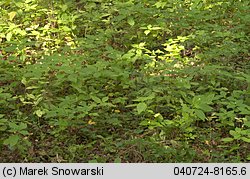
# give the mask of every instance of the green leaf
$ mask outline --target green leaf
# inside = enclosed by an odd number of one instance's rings
[[[129,17],[127,21],[130,26],[134,26],[135,22],[133,18],[131,17]]]
[[[77,75],[73,74],[71,74],[68,76],[68,80],[72,82],[77,83]]]
[[[64,119],[61,119],[57,121],[56,124],[61,127],[67,127],[68,125],[68,121]]]
[[[245,137],[241,137],[241,141],[242,140],[245,142],[250,143],[250,138]]]
[[[223,138],[222,141],[225,142],[231,142],[235,139],[231,138],[227,137],[229,138]]]
[[[250,110],[246,109],[248,108],[242,107],[237,108],[241,111],[240,112],[239,114],[249,115],[250,114]]]
[[[139,114],[147,109],[147,104],[143,102],[138,104],[137,105],[137,110],[138,114]]]
[[[245,121],[244,124],[245,126],[250,127],[250,121]]]
[[[147,35],[152,31],[150,30],[145,30],[144,33],[146,35]]]
[[[25,85],[27,85],[28,82],[27,81],[25,77],[22,77],[21,83]]]
[[[9,13],[8,12],[9,20],[10,21],[12,21],[16,15],[17,13],[13,11]]]
[[[25,135],[29,135],[29,132],[24,130],[23,130],[19,132],[20,134]]]
[[[151,100],[155,98],[155,94],[153,92],[152,94],[146,97],[139,97],[136,99],[132,101],[144,102],[143,101]]]
[[[10,41],[12,37],[12,33],[10,31],[8,34],[7,32],[6,39],[8,41]]]
[[[88,163],[98,163],[98,161],[96,160],[89,160]]]
[[[108,101],[109,97],[103,97],[102,100],[102,102],[104,102]]]
[[[25,89],[27,90],[32,89],[36,89],[40,87],[38,86],[30,86]]]
[[[96,96],[92,96],[91,94],[91,99],[95,101],[97,103],[102,103],[102,100]]]
[[[161,30],[163,28],[159,27],[154,27],[150,28],[150,30]]]
[[[20,130],[26,129],[27,128],[27,124],[23,123],[21,123],[18,128]]]
[[[150,123],[150,121],[149,121],[143,120],[145,121],[140,122],[140,125],[144,126],[148,126]]]
[[[61,9],[62,7],[62,11],[66,11],[68,8],[69,7],[65,4],[66,5],[62,5]]]
[[[121,121],[119,119],[115,118],[109,118],[111,119],[107,119],[106,122],[112,125],[118,126],[122,126],[121,123]]]
[[[14,124],[16,123],[10,122],[9,121],[9,126],[11,129],[18,130],[19,129],[18,125]]]
[[[202,120],[205,120],[206,118],[206,117],[203,111],[198,109],[195,109],[195,113],[197,116],[198,117]]]
[[[242,136],[239,134],[239,132],[232,130],[229,131],[230,135],[231,135],[235,138],[233,139],[238,139]],[[237,129],[237,128],[236,127],[236,129]]]
[[[250,160],[250,153],[247,157],[247,160]]]
[[[118,156],[116,159],[115,157],[114,163],[121,163],[121,160]]]
[[[160,2],[155,3],[156,8],[164,8],[167,3],[168,2],[164,2],[158,1]]]
[[[45,112],[39,109],[35,111],[35,113],[38,117],[42,117],[43,114],[45,114]]]
[[[62,26],[62,28],[61,26],[62,30],[66,32],[70,32],[72,30],[70,28],[66,26]]]
[[[10,137],[9,135],[9,139],[8,137],[5,141],[4,139],[4,144],[7,145],[9,145],[11,147],[15,146],[18,142],[18,140],[21,138],[17,135],[11,135]]]
[[[0,126],[0,131],[6,131],[7,130],[7,126]]]
[[[212,111],[213,108],[206,104],[203,103],[201,104],[196,108],[198,108],[204,111],[204,112],[208,112]]]

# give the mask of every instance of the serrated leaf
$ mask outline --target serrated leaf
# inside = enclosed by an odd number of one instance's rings
[[[137,105],[137,110],[138,114],[139,114],[147,109],[147,104],[143,102],[138,104]]]
[[[205,120],[206,118],[206,117],[203,111],[198,109],[197,110],[196,108],[195,113],[197,116],[198,117],[202,120]]]

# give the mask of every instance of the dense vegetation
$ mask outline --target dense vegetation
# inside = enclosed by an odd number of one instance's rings
[[[5,0],[0,2],[0,162],[7,162],[246,162],[250,160],[250,29],[250,4],[248,0],[128,0]]]

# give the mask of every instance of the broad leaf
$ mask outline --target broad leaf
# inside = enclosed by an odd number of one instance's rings
[[[139,114],[147,109],[147,104],[143,102],[138,104],[137,105],[137,110],[138,114]]]
[[[205,120],[206,118],[206,117],[203,111],[198,109],[197,110],[196,108],[195,113],[197,116],[198,117],[202,120]]]
[[[21,138],[17,135],[11,135],[10,137],[9,135],[9,139],[8,137],[5,141],[4,139],[4,144],[7,145],[9,145],[11,147],[15,146],[18,142],[18,140]]]

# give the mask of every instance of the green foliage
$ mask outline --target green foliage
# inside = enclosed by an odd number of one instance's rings
[[[95,1],[68,1],[15,0],[0,2],[0,83],[0,160],[4,162],[123,162],[230,162],[249,161],[250,119],[250,106],[249,21],[249,0],[236,1],[216,0],[202,1],[193,0],[157,1],[149,0],[137,1],[111,0]]]

